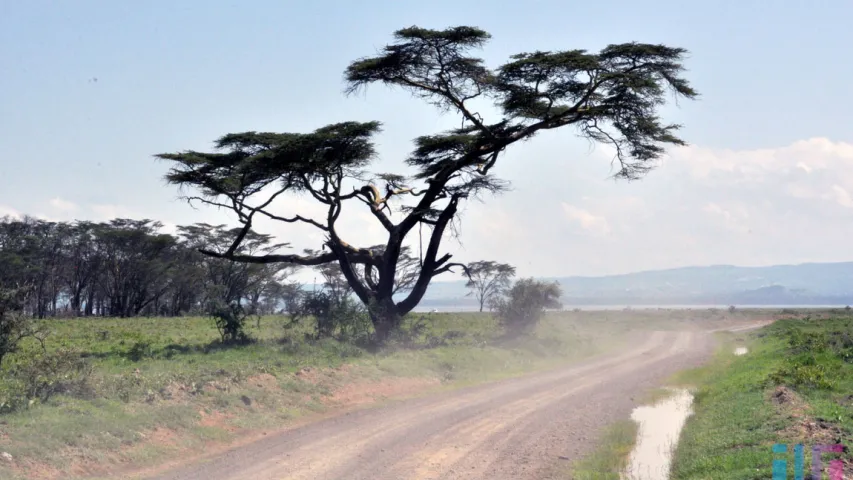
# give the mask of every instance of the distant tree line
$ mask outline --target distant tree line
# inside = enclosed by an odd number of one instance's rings
[[[316,336],[355,340],[372,338],[375,333],[367,308],[356,300],[352,287],[337,264],[322,264],[314,267],[322,279],[319,290],[307,291],[290,278],[299,266],[276,263],[252,263],[231,261],[227,255],[213,256],[199,251],[223,253],[234,247],[234,235],[243,236],[236,254],[256,256],[270,255],[287,244],[276,243],[271,236],[204,223],[178,227],[175,235],[162,232],[162,223],[151,220],[114,219],[108,222],[54,222],[28,217],[20,219],[0,217],[0,360],[4,352],[14,352],[19,339],[26,337],[40,338],[40,326],[26,319],[93,316],[114,317],[202,315],[212,317],[224,343],[251,341],[244,327],[249,317],[275,313],[288,314],[292,325],[305,319],[314,324]],[[467,285],[482,307],[488,305],[508,333],[528,333],[538,322],[546,308],[559,307],[560,285],[523,279],[513,283],[514,266],[483,260],[466,266]],[[417,280],[421,260],[406,247],[401,249],[394,292],[406,292]]]
[[[197,224],[179,227],[175,235],[163,233],[161,223],[150,220],[115,219],[108,222],[55,222],[26,217],[19,219],[6,217],[0,219],[0,288],[25,292],[19,303],[24,313],[35,318],[93,316],[125,317],[140,316],[173,316],[207,313],[221,305],[235,306],[250,314],[267,314],[279,311],[299,292],[299,286],[288,280],[297,267],[278,264],[260,264],[238,263],[201,254],[198,247],[226,251],[239,231],[220,225]],[[270,236],[249,232],[237,253],[257,255],[269,252],[279,247]]]

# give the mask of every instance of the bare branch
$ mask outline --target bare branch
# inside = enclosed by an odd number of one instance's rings
[[[449,271],[452,272],[452,267],[458,267],[462,268],[466,276],[471,277],[471,274],[469,270],[467,265],[460,263],[449,263],[444,266],[432,272],[432,276],[436,276]]]

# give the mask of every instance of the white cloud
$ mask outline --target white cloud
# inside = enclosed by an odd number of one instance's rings
[[[7,216],[13,218],[20,218],[22,215],[16,209],[4,205],[0,205],[0,218]]]
[[[807,173],[812,173],[810,172],[814,169],[811,167],[802,162],[797,162],[796,167],[801,169]]]
[[[725,227],[735,231],[744,232],[749,232],[748,220],[750,215],[747,208],[743,205],[737,205],[729,206],[725,208],[712,202],[707,204],[703,207],[703,211],[707,213],[714,220],[721,220]]]
[[[788,182],[803,181],[805,175],[839,172],[847,179],[853,181],[853,144],[842,142],[834,142],[828,139],[818,137],[796,142],[788,146],[741,151],[725,150],[717,150],[696,146],[681,147],[672,150],[665,163],[668,166],[674,165],[680,169],[685,168],[696,178],[709,179],[723,179],[736,182],[772,182],[783,177]]]
[[[73,212],[77,210],[78,206],[74,203],[64,199],[56,197],[49,201],[50,206],[54,209],[61,212]]]
[[[595,215],[584,209],[565,203],[560,203],[566,218],[580,225],[585,230],[592,233],[600,235],[604,235],[610,232],[610,227],[605,217]]]
[[[91,205],[89,208],[94,214],[97,220],[106,221],[118,218],[134,218],[133,210],[125,206],[116,204],[97,204],[95,205]]]
[[[832,198],[840,205],[847,208],[853,208],[853,199],[848,191],[844,188],[838,185],[833,185],[831,188],[831,193],[829,196]]]

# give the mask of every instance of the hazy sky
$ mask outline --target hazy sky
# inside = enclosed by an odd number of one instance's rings
[[[377,171],[395,171],[417,135],[435,132],[458,122],[401,93],[374,86],[364,95],[347,98],[342,93],[342,71],[352,59],[371,54],[389,41],[392,31],[412,24],[436,29],[461,24],[479,26],[494,35],[482,55],[494,66],[515,52],[599,47],[631,40],[689,48],[688,75],[702,99],[663,109],[665,119],[685,124],[682,135],[692,146],[674,150],[661,167],[639,183],[610,181],[610,155],[563,129],[511,148],[493,172],[512,181],[514,191],[465,206],[460,242],[446,243],[458,260],[496,259],[518,265],[520,275],[595,275],[688,265],[725,264],[751,265],[852,260],[853,218],[853,66],[848,48],[853,44],[853,1],[631,1],[585,2],[548,1],[314,2],[185,0],[148,2],[0,0],[0,214],[31,214],[53,219],[155,218],[170,224],[230,221],[224,212],[192,208],[176,200],[178,191],[161,180],[168,165],[151,159],[154,153],[209,148],[216,136],[235,131],[308,131],[329,123],[347,120],[379,120],[386,126],[378,141],[382,160]],[[344,226],[350,243],[380,243],[381,232],[365,212],[353,212]],[[270,231],[300,247],[317,247],[316,236],[279,227]],[[284,211],[298,206],[296,199],[280,205]]]

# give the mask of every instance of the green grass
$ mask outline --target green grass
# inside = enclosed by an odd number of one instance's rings
[[[567,473],[566,478],[571,478],[578,480],[620,480],[621,473],[625,471],[630,453],[634,445],[638,432],[638,424],[631,420],[624,420],[615,423],[608,427],[603,433],[597,449],[591,454],[576,463],[571,468],[571,477]]]
[[[694,415],[689,418],[676,449],[671,479],[771,479],[773,455],[770,447],[775,443],[823,443],[798,433],[797,425],[812,419],[826,419],[842,432],[842,443],[853,446],[853,406],[841,400],[853,390],[853,363],[846,363],[833,351],[816,349],[803,354],[813,358],[818,366],[825,368],[832,387],[820,388],[798,382],[814,381],[813,376],[799,374],[792,376],[778,375],[802,360],[791,352],[790,332],[811,332],[830,337],[829,332],[845,331],[853,333],[853,317],[837,315],[813,320],[787,319],[753,333],[738,335],[748,344],[749,352],[742,356],[733,356],[734,344],[743,345],[736,335],[728,334],[713,362],[702,368],[681,373],[676,379],[676,383],[695,386]],[[777,405],[772,399],[772,393],[780,384],[790,388],[802,402],[794,401]],[[789,471],[793,475],[793,460],[789,459]]]

